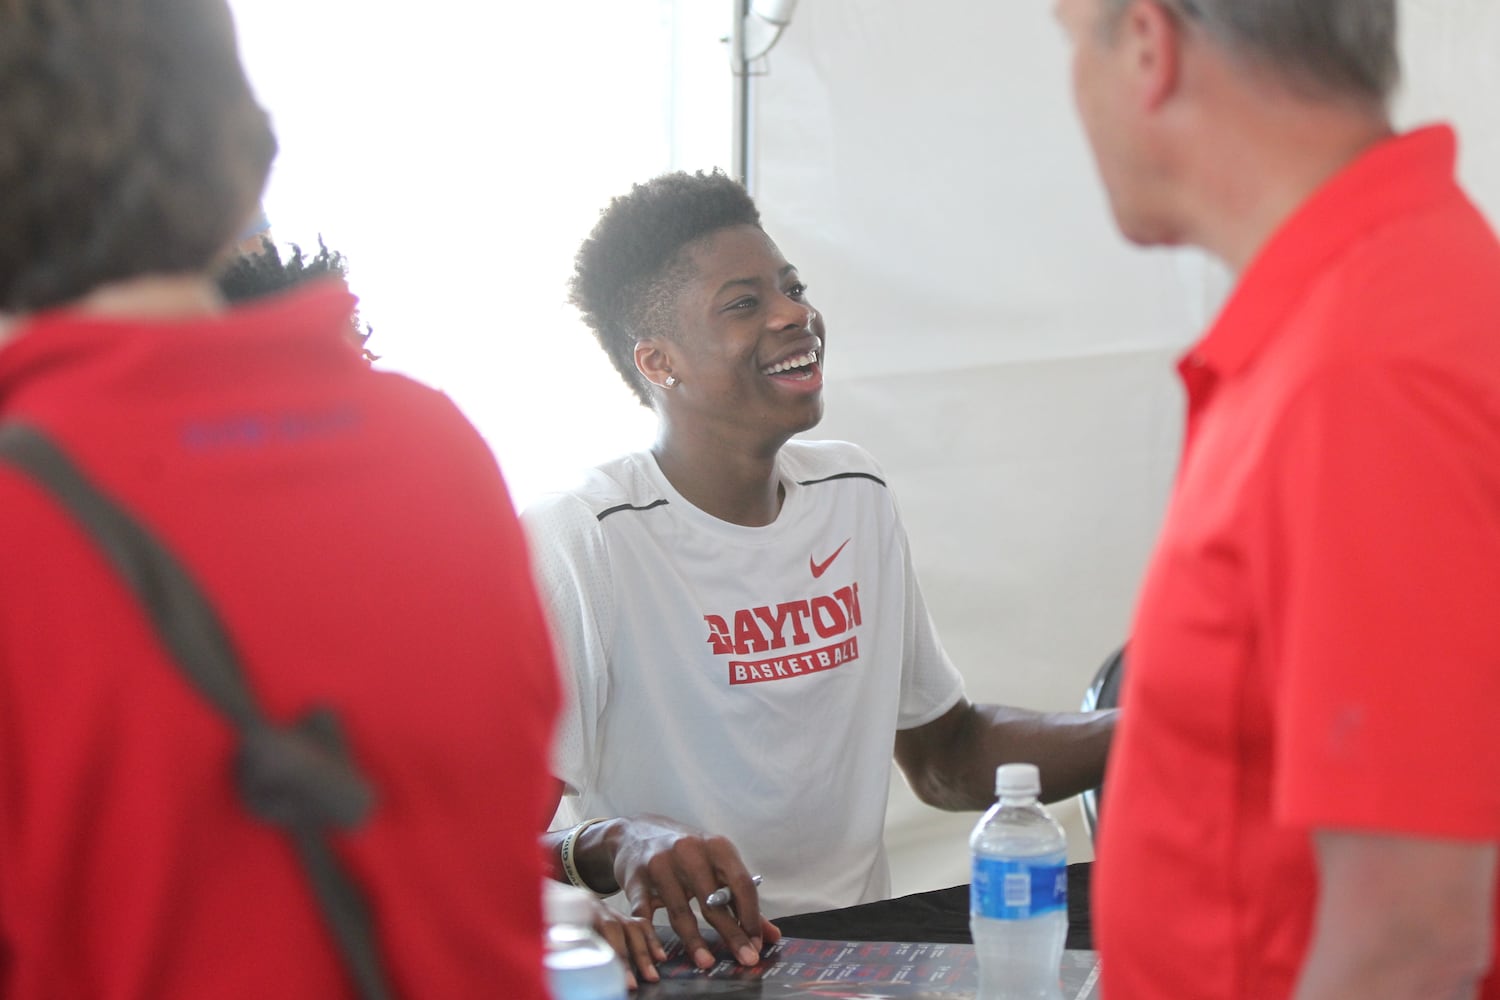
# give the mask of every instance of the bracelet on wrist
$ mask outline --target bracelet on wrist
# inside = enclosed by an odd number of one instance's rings
[[[577,867],[576,855],[578,838],[592,825],[607,821],[608,817],[599,817],[586,820],[571,828],[561,842],[560,857],[563,874],[570,884],[598,895],[602,895],[585,881]]]

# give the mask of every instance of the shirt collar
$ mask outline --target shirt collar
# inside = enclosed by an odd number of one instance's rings
[[[202,358],[210,353],[228,367],[255,363],[306,367],[312,355],[333,364],[363,363],[353,347],[351,317],[357,301],[341,280],[329,277],[312,280],[287,291],[258,299],[220,313],[164,321],[81,313],[65,307],[32,315],[12,329],[10,338],[0,348],[0,412],[12,405],[33,381],[47,382],[39,377],[79,371],[94,366],[108,366],[159,346],[178,345],[171,350],[153,355],[153,369],[166,383],[178,378],[189,381],[203,378]],[[193,344],[193,350],[184,352],[179,345]]]
[[[1373,146],[1316,191],[1277,230],[1256,255],[1212,327],[1183,360],[1183,367],[1206,368],[1221,376],[1230,376],[1246,367],[1279,329],[1285,317],[1326,264],[1352,243],[1393,218],[1435,202],[1453,193],[1457,140],[1452,128],[1439,124],[1388,139]]]

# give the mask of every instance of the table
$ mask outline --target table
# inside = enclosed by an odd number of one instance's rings
[[[656,928],[669,953],[660,983],[642,985],[633,1000],[674,1000],[678,998],[714,996],[717,1000],[789,1000],[832,997],[973,998],[977,974],[968,924],[969,886],[961,885],[845,908],[780,918],[774,921],[785,936],[774,957],[752,969],[742,968],[726,953],[715,968],[702,974],[682,955],[681,946],[669,928]],[[1067,1000],[1099,1000],[1097,957],[1093,952],[1089,907],[1092,862],[1068,867],[1069,927],[1060,975]],[[900,979],[892,974],[904,968],[909,972]]]
[[[780,918],[774,922],[787,937],[850,941],[918,941],[948,943],[972,943],[969,927],[969,888],[967,884],[833,910]],[[1066,949],[1093,950],[1089,905],[1092,861],[1068,865],[1068,897],[1069,925]]]

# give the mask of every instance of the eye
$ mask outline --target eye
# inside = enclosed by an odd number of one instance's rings
[[[755,309],[758,305],[758,299],[753,296],[747,296],[742,298],[734,300],[725,307],[725,311],[747,311]]]
[[[786,295],[790,298],[797,301],[801,301],[805,295],[807,290],[807,284],[800,282],[795,283],[787,290]]]

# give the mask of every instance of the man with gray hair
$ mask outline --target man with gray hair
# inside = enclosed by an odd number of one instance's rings
[[[1108,777],[1095,895],[1105,994],[1110,998],[1500,998],[1494,963],[1500,752],[1490,718],[1500,698],[1500,259],[1497,237],[1454,180],[1456,137],[1445,125],[1397,134],[1386,105],[1398,77],[1395,0],[1055,0],[1056,13],[1072,43],[1075,99],[1120,229],[1137,244],[1200,246],[1234,270],[1238,284],[1211,328],[1180,362],[1188,413],[1182,464],[1132,627],[1122,720]]]

